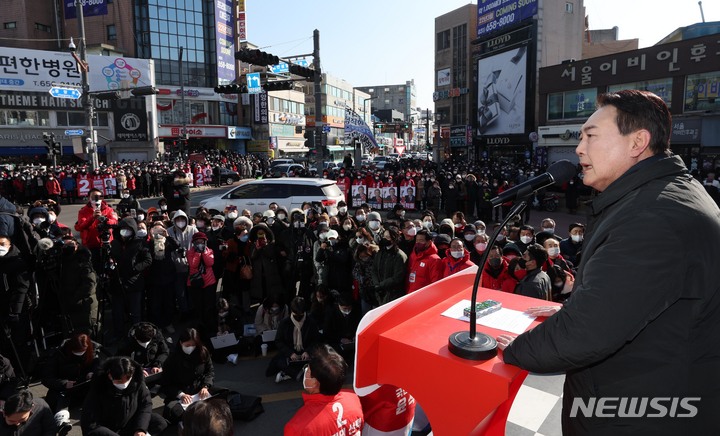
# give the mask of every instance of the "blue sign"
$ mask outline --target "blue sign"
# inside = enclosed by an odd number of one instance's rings
[[[235,79],[234,39],[233,16],[233,0],[215,0],[215,31],[216,43],[217,75],[220,83],[225,82],[229,83]]]
[[[65,130],[65,135],[68,136],[81,136],[84,134],[84,130],[80,129],[77,129],[73,130]]]
[[[280,62],[279,64],[269,66],[271,73],[278,74],[289,73],[289,68],[288,63],[284,62]],[[295,61],[292,64],[299,65],[304,67],[308,67],[308,61],[305,59],[299,59]]]
[[[108,14],[107,7],[108,0],[79,0],[79,3],[83,5],[83,13],[84,17],[106,15]],[[64,0],[65,19],[73,19],[77,17],[76,2],[75,0]]]
[[[262,92],[260,73],[248,73],[246,76],[247,85],[249,94],[258,94]]]
[[[51,96],[58,98],[71,99],[78,99],[82,94],[80,90],[76,88],[52,87],[49,92]]]
[[[332,128],[328,125],[323,125],[322,129],[323,133],[330,133],[331,129]]]
[[[504,28],[532,18],[538,12],[538,0],[478,0],[477,38],[485,37],[493,33],[500,31]]]

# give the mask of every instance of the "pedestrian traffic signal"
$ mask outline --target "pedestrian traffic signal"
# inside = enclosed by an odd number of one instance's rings
[[[308,78],[314,78],[315,70],[310,68],[295,64],[290,63],[288,68],[290,73],[303,77]]]
[[[306,128],[306,130],[304,134],[305,142],[304,144],[306,148],[310,149],[314,149],[315,145],[314,136],[314,129],[312,129]]]
[[[52,144],[52,150],[55,155],[62,155],[62,146],[60,142],[58,141],[53,141]]]
[[[95,98],[99,100],[116,100],[121,98],[121,95],[119,91],[108,91],[106,92],[102,92],[94,93]]]
[[[46,151],[48,155],[52,155],[53,151],[54,134],[48,134],[47,132],[43,132],[43,141],[46,143],[45,147],[47,151]]]
[[[262,88],[266,91],[271,92],[269,91],[289,90],[293,89],[295,83],[291,80],[283,80],[279,81],[266,82],[265,84],[262,84]]]
[[[235,57],[236,59],[246,63],[254,65],[263,66],[274,65],[279,64],[280,60],[278,56],[255,49],[248,49],[244,48],[236,52]]]
[[[247,92],[247,87],[243,85],[233,84],[228,84],[224,85],[219,85],[214,88],[214,92],[221,94],[239,94]]]
[[[159,93],[159,90],[152,86],[144,86],[142,87],[138,87],[131,90],[131,94],[134,96],[141,96],[154,95]]]

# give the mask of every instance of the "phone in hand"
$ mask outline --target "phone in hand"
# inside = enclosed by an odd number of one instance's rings
[[[137,218],[137,213],[136,209],[130,209],[130,214],[132,218]]]

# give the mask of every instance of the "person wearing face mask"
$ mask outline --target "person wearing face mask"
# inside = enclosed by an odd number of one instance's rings
[[[137,199],[132,195],[128,189],[121,190],[121,199],[118,203],[116,207],[118,212],[121,216],[128,214],[134,209],[136,211],[140,209],[140,205]]]
[[[45,186],[47,194],[47,198],[52,200],[57,203],[61,202],[60,201],[60,197],[62,190],[59,180],[54,176],[51,172],[47,177],[45,182]]]
[[[548,275],[542,270],[542,266],[548,259],[547,251],[540,244],[530,244],[527,248],[519,262],[520,267],[526,269],[527,273],[519,282],[515,289],[515,293],[521,295],[544,300],[551,300],[551,290],[552,284]]]
[[[250,281],[250,304],[262,302],[268,295],[276,293],[282,293],[285,289],[285,285],[282,274],[281,256],[278,248],[275,242],[275,235],[263,222],[252,227],[249,237],[250,249],[250,260],[252,267],[252,278]]]
[[[402,204],[398,203],[393,206],[392,210],[389,211],[386,216],[385,223],[387,225],[391,225],[396,227],[400,227],[403,220],[405,219],[406,213],[405,207]]]
[[[336,350],[347,360],[353,360],[355,352],[355,336],[361,318],[360,311],[356,309],[351,294],[346,294],[340,293],[335,304],[325,317],[323,331],[323,338],[325,342]]]
[[[176,267],[175,294],[176,302],[184,318],[188,316],[187,288],[188,270],[187,251],[190,249],[193,235],[199,231],[194,225],[190,225],[187,214],[182,210],[177,210],[173,216],[172,225],[167,229],[168,237],[173,238],[178,248],[171,254]]]
[[[314,346],[319,343],[320,337],[319,329],[314,319],[306,313],[308,305],[303,297],[294,297],[290,304],[291,316],[280,321],[275,342],[278,352],[270,361],[265,375],[275,377],[276,384],[302,375],[302,365],[309,360],[309,351]]]
[[[357,208],[355,212],[354,219],[357,226],[358,227],[363,227],[366,225],[367,217],[365,211],[361,208]]]
[[[213,312],[215,305],[215,285],[217,281],[212,268],[215,256],[212,250],[207,247],[207,236],[202,232],[198,232],[193,235],[191,248],[188,250],[187,255],[189,270],[188,278],[186,284],[188,288],[189,305],[193,310],[193,319],[198,320],[201,326],[208,329],[212,324]],[[196,281],[195,276],[200,280]]]
[[[466,248],[471,254],[474,250],[474,242],[476,234],[478,233],[474,224],[466,224],[461,233],[457,233],[458,237],[462,237]]]
[[[561,255],[560,248],[560,238],[554,235],[550,235],[544,239],[543,246],[546,250],[548,254],[548,260],[543,266],[543,270],[548,271],[552,265],[556,265],[563,270],[570,273],[574,273],[574,266],[570,263]]]
[[[519,250],[523,253],[528,249],[526,248],[535,242],[535,231],[533,227],[529,225],[522,225],[519,230],[519,240],[513,242],[517,245]]]
[[[248,217],[240,216],[234,221],[232,237],[225,240],[226,248],[220,251],[225,266],[222,273],[223,281],[223,297],[227,299],[231,304],[243,306],[243,310],[248,310],[250,306],[249,295],[250,279],[241,274],[243,267],[247,271],[251,266],[250,257],[251,249],[251,245],[249,241],[249,232],[253,226],[252,222]]]
[[[225,219],[225,225],[228,226],[232,226],[234,222],[240,215],[236,206],[230,205],[228,205],[225,209],[224,214],[226,218]]]
[[[262,333],[266,331],[278,329],[281,321],[289,316],[289,311],[288,307],[284,302],[284,298],[283,294],[271,294],[259,305],[255,314],[254,323],[256,333],[255,342],[256,355],[260,350],[260,346],[263,342],[262,337]],[[269,345],[274,345],[274,343]]]
[[[485,265],[481,282],[481,287],[496,290],[503,290],[503,285],[506,280],[508,280],[508,262],[502,255],[502,250],[498,245],[494,245],[488,249],[489,251],[487,264]],[[513,292],[516,283],[513,283],[512,288],[508,291]]]
[[[450,245],[446,252],[446,256],[442,259],[443,271],[442,278],[447,277],[475,265],[470,259],[470,252],[465,247],[464,241],[458,238],[454,238],[450,243]]]
[[[19,249],[12,244],[9,236],[0,235],[0,277],[4,278],[0,282],[0,307],[5,308],[0,314],[0,321],[1,325],[9,327],[12,339],[17,344],[25,343],[26,336],[25,321],[21,320],[21,316],[24,310],[27,295],[30,285],[31,275],[28,265],[21,255]],[[3,355],[11,355],[12,349],[5,335],[0,342]],[[29,352],[23,346],[17,349],[21,354],[21,360],[24,364],[29,356]]]
[[[427,230],[419,230],[416,236],[416,243],[408,262],[406,282],[406,293],[411,293],[441,279],[443,272],[443,265],[438,254],[438,250]]]
[[[560,251],[564,258],[565,258],[574,265],[579,265],[584,236],[585,226],[581,223],[573,223],[569,225],[569,236],[560,242]]]
[[[204,345],[197,330],[192,327],[181,331],[178,338],[178,344],[165,362],[163,368],[161,381],[162,391],[165,395],[165,407],[163,413],[164,417],[172,423],[176,423],[180,421],[184,412],[183,404],[186,406],[193,402],[193,396],[197,394],[201,401],[223,390],[214,386],[215,374],[211,354]]]
[[[93,331],[97,321],[98,302],[96,296],[96,274],[92,265],[91,254],[87,248],[80,246],[74,236],[68,235],[62,238],[63,245],[60,263],[60,273],[59,294],[63,297],[58,299],[61,312],[69,318],[71,328],[80,331]]]
[[[173,333],[172,321],[175,311],[176,267],[172,255],[179,248],[173,238],[169,238],[165,226],[162,221],[156,221],[150,229],[149,239],[145,244],[152,257],[152,263],[146,276],[146,280],[148,303],[148,317],[151,322],[162,328],[168,333]]]
[[[225,219],[223,215],[218,214],[210,218],[208,214],[208,221],[204,232],[208,238],[207,245],[215,254],[215,261],[213,265],[213,271],[219,284],[220,280],[223,276],[225,268],[225,257],[222,253],[227,247],[227,240],[233,238],[232,227],[225,227]]]
[[[552,265],[548,268],[547,273],[550,278],[552,285],[552,301],[556,302],[563,303],[569,298],[572,293],[575,279],[572,273],[564,270],[557,265]]]
[[[137,436],[160,435],[167,427],[168,423],[163,417],[153,412],[153,406],[150,393],[145,384],[141,366],[130,358],[124,357],[111,357],[104,361],[98,373],[92,380],[90,390],[83,404],[80,420],[83,435],[103,436],[116,435],[130,435]]]
[[[117,216],[111,207],[103,200],[104,196],[100,190],[94,188],[89,191],[88,198],[88,203],[78,211],[78,216],[77,221],[74,227],[76,231],[80,232],[82,245],[90,250],[93,255],[93,264],[97,272],[104,266],[100,264],[101,255],[100,250],[101,245],[100,234],[97,226],[101,223],[108,226],[118,225],[118,220]],[[113,236],[111,232],[110,236],[112,241]]]
[[[412,220],[403,220],[401,223],[401,236],[397,244],[399,249],[408,257],[411,253],[414,247],[415,241],[415,237],[417,233],[418,229],[415,224]]]
[[[145,292],[145,278],[144,271],[152,265],[152,257],[144,242],[136,238],[137,226],[135,219],[128,217],[121,220],[116,231],[116,235],[110,246],[110,257],[116,266],[110,275],[108,286],[109,292],[112,298],[112,311],[114,340],[118,340],[124,337],[127,331],[125,324],[127,318],[132,326],[140,321],[142,313],[142,304]]]
[[[337,209],[337,215],[338,219],[340,222],[344,222],[349,217],[347,204],[346,202],[341,200],[342,201],[338,202]]]
[[[470,260],[476,265],[480,266],[480,262],[482,257],[484,253],[488,247],[489,237],[488,235],[483,233],[484,234],[476,234],[470,243],[471,247],[467,249],[470,253]]]
[[[88,393],[93,375],[98,372],[101,360],[93,342],[87,334],[79,332],[74,332],[52,353],[42,370],[42,384],[48,389],[46,400],[52,410],[56,413],[56,417],[59,422],[69,422],[68,407],[79,407]]]
[[[379,213],[374,211],[367,214],[367,221],[365,225],[366,228],[370,233],[373,239],[372,243],[373,242],[379,245],[379,242],[382,236],[383,228],[382,223],[382,219]]]
[[[358,397],[355,393],[341,390],[345,382],[348,366],[343,357],[328,345],[321,345],[313,349],[309,356],[309,363],[302,370],[300,374],[305,392],[303,394],[303,405],[285,426],[284,431],[284,436],[295,436],[311,434],[318,435],[345,434],[359,434],[364,424],[362,406]],[[343,410],[343,419],[339,422],[336,410]]]
[[[192,183],[192,179],[185,174],[182,170],[178,169],[171,176],[166,179],[163,189],[163,196],[167,202],[168,210],[168,214],[181,209],[187,215],[189,215],[190,203],[190,184]]]
[[[285,247],[287,255],[283,268],[283,275],[285,278],[285,296],[295,295],[299,288],[299,295],[309,299],[312,291],[312,281],[315,273],[314,266],[314,242],[310,232],[306,227],[306,217],[302,210],[295,208],[290,211],[290,225],[282,238],[285,242]]]
[[[346,240],[340,239],[337,231],[330,229],[326,235],[326,241],[321,243],[316,254],[315,260],[323,265],[327,273],[325,285],[330,289],[334,289],[341,293],[350,293],[352,290],[352,281],[347,279],[352,275],[352,252]]]
[[[116,355],[129,357],[139,364],[142,368],[143,374],[146,378],[146,383],[149,387],[155,384],[159,381],[159,377],[152,378],[148,381],[147,377],[153,375],[161,373],[163,365],[169,355],[169,349],[161,330],[153,324],[148,322],[140,322],[132,327]]]
[[[362,301],[362,307],[363,313],[401,297],[405,292],[405,274],[408,256],[398,247],[398,242],[401,238],[399,230],[392,226],[384,230],[379,244],[379,248],[373,257],[371,273],[371,289],[372,297]]]

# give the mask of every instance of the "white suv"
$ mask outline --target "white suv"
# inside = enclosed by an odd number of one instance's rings
[[[234,205],[241,211],[246,208],[253,213],[263,212],[269,208],[270,203],[274,202],[290,211],[293,208],[299,208],[305,202],[322,204],[329,211],[334,211],[337,207],[338,202],[346,200],[344,195],[333,180],[313,178],[270,178],[250,181],[234,188],[220,195],[202,200],[200,206],[207,208],[211,214],[220,213],[229,205]]]

